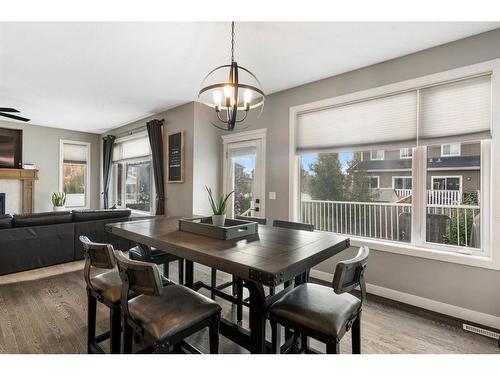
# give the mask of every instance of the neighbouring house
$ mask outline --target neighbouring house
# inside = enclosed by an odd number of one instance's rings
[[[466,196],[470,197],[468,202],[477,204],[480,188],[480,143],[454,143],[429,146],[427,153],[427,175],[426,184],[428,204],[462,204]],[[361,153],[361,161],[352,167],[350,171],[362,171],[366,173],[369,179],[370,187],[378,192],[376,201],[387,202],[407,201],[412,195],[412,148],[401,148],[390,150],[372,150]]]

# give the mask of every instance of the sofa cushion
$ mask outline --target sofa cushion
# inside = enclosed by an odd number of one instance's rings
[[[12,228],[12,215],[8,214],[4,214],[6,215],[0,215],[0,229]]]
[[[73,210],[73,221],[78,222],[109,219],[124,218],[128,217],[132,214],[130,209],[101,209],[99,210]]]
[[[32,269],[56,264],[69,262],[74,260],[74,246],[75,224],[70,222],[61,224],[36,226],[13,228],[0,230],[0,275]]]
[[[50,225],[57,224],[68,223],[72,221],[72,213],[69,211],[57,211],[53,212],[48,212],[29,214],[21,214],[13,216],[13,227],[22,227],[35,226]]]

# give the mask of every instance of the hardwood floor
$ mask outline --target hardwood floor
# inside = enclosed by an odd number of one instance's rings
[[[86,353],[86,307],[87,303],[85,285],[83,278],[83,262],[75,262],[56,266],[4,276],[0,276],[0,353]],[[372,300],[368,298],[364,310],[362,324],[362,353],[500,353],[495,340],[467,332],[428,318]],[[204,352],[208,352],[208,332],[204,331],[190,337],[188,341]],[[221,336],[220,345],[220,353],[247,353],[247,351]],[[101,332],[108,329],[108,310],[98,303],[97,329]],[[236,313],[234,306],[218,298],[217,300],[223,308],[223,317],[234,320]],[[209,269],[198,265],[195,272],[195,280],[202,280],[209,283],[210,278]],[[348,353],[350,349],[350,335],[347,333],[341,344],[341,352]],[[323,345],[311,339],[311,346],[318,350],[325,351]],[[231,276],[218,272],[219,282],[227,281]],[[171,264],[171,276],[175,281],[177,272],[176,265]],[[248,325],[248,310],[244,309],[244,326]],[[109,344],[104,341],[103,346],[107,351]],[[268,340],[270,335],[268,326]]]

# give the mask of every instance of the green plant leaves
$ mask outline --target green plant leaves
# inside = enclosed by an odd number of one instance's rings
[[[54,207],[61,207],[65,205],[66,199],[66,194],[63,192],[54,192],[52,195],[51,199]]]
[[[227,208],[227,202],[229,198],[234,192],[235,191],[231,191],[230,193],[226,195],[222,194],[216,203],[213,197],[212,189],[206,186],[205,186],[209,196],[209,202],[211,206],[214,215],[222,215],[226,214]]]

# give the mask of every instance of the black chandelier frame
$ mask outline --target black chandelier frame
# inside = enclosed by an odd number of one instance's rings
[[[239,71],[245,71],[257,82],[258,86],[261,86],[260,82],[256,76],[249,70],[242,66],[239,66],[234,59],[234,22],[232,22],[231,57],[231,64],[220,65],[209,72],[202,81],[202,85],[214,72],[225,69],[229,69],[229,77],[227,82],[216,83],[205,86],[201,88],[198,94],[199,101],[203,104],[215,110],[218,120],[227,125],[223,127],[211,121],[212,125],[219,129],[231,131],[235,129],[236,124],[243,122],[247,117],[249,111],[261,107],[258,117],[262,113],[265,100],[265,95],[262,89],[256,86],[239,82]],[[201,100],[201,95],[207,92],[218,89],[223,89],[231,88],[231,96],[226,96],[222,99],[226,102],[219,105]],[[239,90],[250,90],[261,95],[258,101],[253,103],[249,102],[245,102],[241,107],[238,98]],[[237,118],[240,113],[244,113],[242,117]]]

